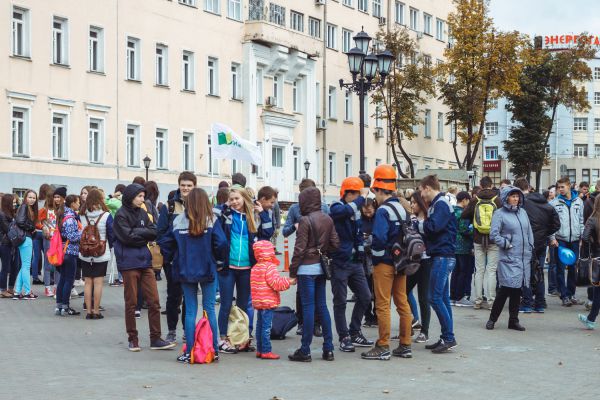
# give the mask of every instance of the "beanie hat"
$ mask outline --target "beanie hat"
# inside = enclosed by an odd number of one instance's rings
[[[63,199],[66,198],[67,194],[67,191],[66,187],[58,187],[54,192],[54,196],[58,196],[57,195],[63,198]]]

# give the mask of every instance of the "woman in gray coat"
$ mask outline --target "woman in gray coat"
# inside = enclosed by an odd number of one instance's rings
[[[490,235],[490,240],[497,244],[499,248],[498,277],[499,288],[491,312],[489,320],[486,325],[487,330],[494,329],[495,324],[499,317],[508,297],[509,300],[509,319],[508,328],[520,331],[525,331],[524,327],[520,325],[518,317],[521,292],[521,288],[529,286],[531,268],[530,264],[533,250],[534,238],[529,219],[526,212],[522,207],[524,202],[524,196],[520,189],[513,186],[507,186],[501,190],[500,198],[503,206],[493,214]]]

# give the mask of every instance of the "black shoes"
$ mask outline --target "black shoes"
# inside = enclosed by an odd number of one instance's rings
[[[374,341],[365,338],[361,331],[360,333],[359,331],[356,335],[351,336],[351,341],[354,346],[359,347],[371,347],[374,345]]]
[[[326,361],[334,361],[334,355],[333,351],[323,351],[322,355],[322,359]]]
[[[442,341],[440,338],[438,341],[432,344],[427,345],[424,347],[428,350],[432,350],[439,346],[442,342]]]
[[[352,342],[352,341],[349,335],[348,337],[342,338],[340,341],[339,349],[343,352],[355,352],[355,347]]]
[[[486,324],[486,329],[489,330],[493,330],[495,325],[495,322],[494,322],[490,320],[488,320]]]
[[[457,343],[455,340],[446,342],[447,341],[441,340],[439,345],[431,350],[433,354],[441,354],[450,352],[450,351],[456,347],[457,347]]]
[[[527,329],[521,325],[520,324],[519,322],[512,322],[514,323],[509,323],[508,328],[509,329],[520,331],[524,331]]]
[[[288,359],[291,361],[298,362],[310,362],[313,360],[312,359],[310,354],[306,355],[302,353],[300,349],[297,349],[292,355],[288,355]],[[333,353],[331,355],[333,358]],[[325,356],[325,353],[322,355]]]

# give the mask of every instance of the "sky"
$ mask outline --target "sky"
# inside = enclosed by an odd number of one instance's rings
[[[490,0],[490,13],[497,27],[502,30],[517,30],[530,36],[539,35],[555,35],[586,32],[596,35],[600,35],[600,13],[598,9],[599,0]]]

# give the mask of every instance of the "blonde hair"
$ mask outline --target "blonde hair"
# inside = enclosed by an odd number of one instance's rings
[[[252,233],[257,233],[257,226],[256,222],[254,218],[254,207],[252,199],[250,195],[246,189],[242,188],[231,188],[230,194],[235,193],[239,194],[242,198],[244,202],[243,210],[246,215],[246,218],[248,227],[248,231]]]

